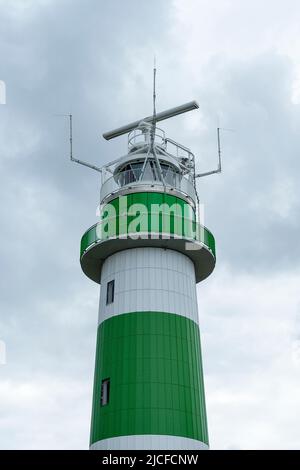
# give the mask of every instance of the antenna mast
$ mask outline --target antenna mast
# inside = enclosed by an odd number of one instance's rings
[[[221,154],[220,135],[220,129],[218,126],[217,131],[217,136],[218,154],[218,166],[216,170],[208,171],[209,172],[200,173],[195,175],[195,178],[199,178],[202,177],[207,176],[218,173],[221,173],[222,169],[221,164]]]
[[[69,132],[70,152],[70,159],[71,161],[82,165],[99,172],[102,173],[102,169],[96,166],[90,164],[81,160],[73,158],[73,140],[72,121],[72,114],[57,114],[57,116],[64,116],[69,118]]]
[[[152,118],[151,135],[151,150],[154,151],[155,130],[156,128],[156,60],[154,55],[154,59],[153,78],[153,114]]]
[[[151,134],[150,136],[151,140],[151,144],[150,148],[155,158],[156,163],[159,175],[164,187],[165,190],[166,188],[165,181],[163,175],[159,159],[156,153],[154,142],[155,142],[156,119],[156,59],[154,55],[153,81],[153,114],[152,121]]]
[[[156,124],[156,59],[154,55],[154,61],[153,78],[153,123]]]

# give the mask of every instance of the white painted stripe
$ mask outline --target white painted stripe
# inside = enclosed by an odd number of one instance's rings
[[[200,441],[184,437],[164,435],[133,435],[131,436],[123,436],[105,439],[96,442],[90,446],[90,450],[208,450],[210,446]]]
[[[194,264],[187,256],[173,250],[159,248],[145,247],[125,250],[114,254],[105,260],[102,268],[99,313],[99,324],[110,317],[130,312],[141,311],[155,311],[178,314],[191,319],[198,323],[198,316],[195,275]],[[106,297],[107,283],[115,279],[114,302],[106,306]]]

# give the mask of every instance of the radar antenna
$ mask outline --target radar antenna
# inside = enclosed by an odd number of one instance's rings
[[[156,122],[162,121],[183,113],[194,110],[199,108],[199,104],[195,101],[192,101],[176,107],[168,109],[162,112],[156,113],[156,119],[155,117]],[[151,115],[128,124],[121,127],[105,133],[103,134],[103,138],[107,140],[111,140],[112,139],[128,133],[134,129],[137,128],[141,121],[149,122],[153,121],[153,115]]]

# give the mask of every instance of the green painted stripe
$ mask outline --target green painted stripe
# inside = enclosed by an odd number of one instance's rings
[[[145,210],[141,217],[141,224],[136,231],[144,231],[143,226],[147,228],[145,232],[166,233],[181,236],[188,239],[193,238],[202,243],[215,255],[215,241],[211,232],[206,228],[196,223],[194,210],[187,202],[180,198],[163,193],[149,192],[151,193],[135,193],[127,195],[127,207],[129,208],[136,204],[144,204]],[[117,198],[109,202],[115,213],[114,217],[108,215],[108,205],[104,206],[101,213],[102,222],[95,225],[85,232],[81,240],[81,245],[80,256],[92,245],[100,241],[116,236],[127,234],[130,230],[130,225],[136,217],[135,215],[127,216],[125,220],[120,214],[120,199]],[[153,227],[153,208],[155,204],[160,206],[164,204],[169,208],[173,208],[176,210],[170,212],[170,218],[168,211],[163,211],[159,214],[157,226]],[[188,216],[184,218],[184,208],[188,209]],[[193,229],[195,235],[191,234]]]
[[[98,331],[91,433],[91,444],[102,439],[118,436],[148,434],[181,436],[199,440],[208,444],[208,438],[199,329],[198,325],[188,318],[178,315],[159,312],[134,312],[112,317],[100,324]],[[109,405],[100,406],[101,381],[110,377],[110,396]]]
[[[169,230],[173,234],[179,234],[184,233],[184,229],[189,230],[190,224],[184,227],[184,220],[189,222],[195,224],[195,212],[191,204],[180,198],[166,193],[150,192],[146,193],[133,193],[126,196],[128,209],[138,204],[144,206],[144,210],[141,215],[141,225],[147,225],[150,231],[154,231],[152,216],[158,212],[156,206],[160,206],[164,205],[169,208],[173,207],[173,211],[170,214],[170,219],[168,222],[167,217],[168,213],[160,213],[158,221],[158,229],[160,233]],[[126,222],[128,225],[124,225],[122,218],[120,216],[120,197],[110,201],[116,212],[116,235],[128,233],[128,227],[132,221],[136,218],[136,215],[128,215]],[[102,209],[102,218],[105,220],[107,204]],[[184,218],[184,210],[188,211],[188,216]]]

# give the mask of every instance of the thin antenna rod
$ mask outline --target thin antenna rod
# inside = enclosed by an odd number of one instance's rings
[[[164,187],[165,190],[166,188],[165,182],[160,163],[159,159],[155,150],[155,143],[154,145],[155,140],[156,120],[156,60],[154,56],[153,80],[153,113],[151,131],[150,137],[151,139],[150,151],[152,151],[152,153],[155,159],[159,175]]]
[[[153,78],[153,115],[152,119],[151,138],[151,146],[153,150],[155,137],[156,119],[156,60],[154,55],[154,59]]]
[[[57,114],[57,116],[62,116],[69,117],[69,132],[70,152],[70,159],[71,161],[82,165],[99,172],[102,173],[102,169],[96,166],[90,164],[86,162],[82,161],[78,159],[73,158],[73,140],[72,121],[72,114]]]
[[[154,61],[153,78],[153,121],[155,124],[156,120],[156,58],[154,55]]]
[[[72,129],[72,114],[70,114],[69,117],[70,134],[70,158],[72,162],[73,156],[73,146]]]
[[[217,134],[218,148],[218,152],[219,164],[218,168],[220,171],[221,173],[221,154],[220,137],[220,129],[218,126],[217,130]]]
[[[220,129],[222,129],[218,127],[217,130],[217,136],[218,154],[218,168],[215,170],[210,171],[203,173],[196,174],[195,177],[196,178],[207,176],[214,174],[221,173],[222,169],[221,164],[221,153],[220,134]]]

